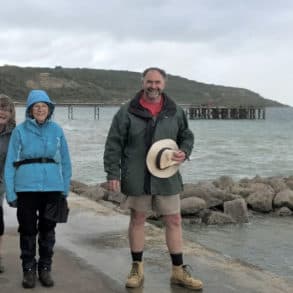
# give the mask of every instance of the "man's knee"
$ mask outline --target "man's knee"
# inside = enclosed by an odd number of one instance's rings
[[[146,214],[144,212],[140,212],[132,210],[131,213],[130,221],[132,226],[140,226],[144,225],[146,218]]]
[[[181,215],[179,214],[174,214],[172,215],[165,215],[164,217],[164,221],[166,225],[166,226],[171,227],[177,227],[181,226]]]

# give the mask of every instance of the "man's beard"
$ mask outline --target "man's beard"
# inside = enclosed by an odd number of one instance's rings
[[[145,91],[145,92],[148,97],[148,98],[153,99],[155,99],[159,97],[160,95],[161,97],[162,91],[161,89],[157,89],[147,88]]]

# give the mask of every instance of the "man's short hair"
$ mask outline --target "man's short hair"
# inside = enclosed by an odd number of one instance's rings
[[[150,67],[146,69],[145,69],[142,74],[142,78],[144,78],[149,71],[155,71],[159,72],[164,79],[167,79],[167,75],[165,71],[165,70],[162,69],[157,67]]]

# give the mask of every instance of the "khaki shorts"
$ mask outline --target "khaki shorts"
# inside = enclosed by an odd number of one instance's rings
[[[132,209],[136,211],[143,212],[148,212],[153,211],[160,215],[169,215],[176,214],[180,213],[180,194],[175,195],[155,196],[148,195],[136,196],[128,196],[125,201],[120,208],[127,209]]]

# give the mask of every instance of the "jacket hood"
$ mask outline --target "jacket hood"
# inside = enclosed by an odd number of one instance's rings
[[[55,107],[54,103],[51,100],[47,93],[43,90],[31,90],[29,94],[27,100],[25,113],[27,118],[32,118],[30,112],[31,107],[36,103],[41,102],[48,104],[49,108],[49,114],[47,118],[48,119],[50,119],[54,111]]]

